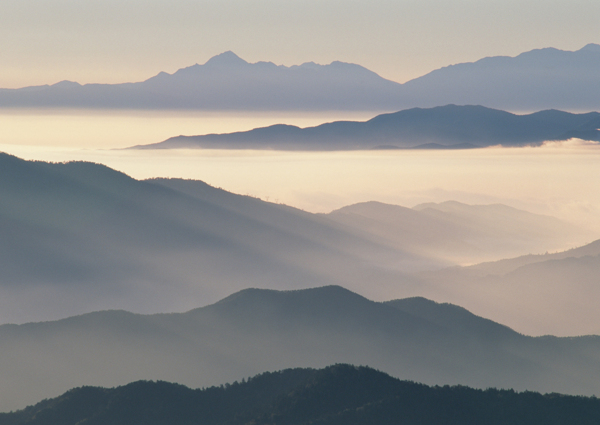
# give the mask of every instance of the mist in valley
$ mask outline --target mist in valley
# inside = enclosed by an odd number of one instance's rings
[[[22,324],[0,326],[2,347],[2,410],[16,409],[81,385],[115,386],[141,379],[160,379],[198,387],[239,380],[257,373],[289,367],[323,367],[333,363],[369,364],[395,376],[432,384],[455,384],[588,394],[597,393],[598,337],[566,338],[546,337],[600,334],[600,316],[595,305],[599,258],[597,213],[600,209],[597,163],[599,151],[596,143],[573,140],[536,147],[389,151],[314,152],[187,150],[160,151],[106,150],[3,145],[10,154],[0,155],[0,262],[4,273],[0,285],[0,322]],[[247,291],[248,287],[290,292]]]
[[[280,423],[287,406],[326,424],[376,413],[393,424],[408,420],[406,403],[425,415],[441,409],[425,407],[426,394],[443,395],[452,412],[469,414],[478,411],[502,423],[504,413],[529,414],[540,409],[561,425],[576,417],[596,418],[600,384],[600,166],[600,45],[597,38],[597,3],[552,4],[541,15],[539,5],[528,1],[472,5],[359,1],[341,8],[339,2],[145,2],[49,2],[45,6],[25,0],[1,3],[0,144],[0,423],[59,425],[121,423],[150,420],[174,424],[200,420],[199,409],[218,424],[220,415],[241,423]],[[209,395],[190,409],[182,394]],[[391,396],[381,382],[412,389]],[[446,422],[463,416],[444,413]]]

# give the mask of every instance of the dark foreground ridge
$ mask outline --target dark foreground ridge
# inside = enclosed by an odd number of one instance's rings
[[[20,409],[45,397],[56,397],[71,388],[92,384],[107,387],[122,385],[142,379],[175,382],[195,388],[236,381],[265,371],[302,367],[320,368],[337,363],[368,365],[396,377],[430,385],[459,384],[482,389],[492,387],[580,395],[599,394],[600,337],[527,337],[499,324],[477,316],[462,308],[451,304],[439,304],[424,298],[411,298],[380,303],[371,301],[338,285],[303,290],[287,291],[248,289],[236,293],[214,304],[184,313],[142,315],[113,310],[87,314],[58,321],[0,326],[0,391],[1,411]]]
[[[399,149],[466,149],[498,145],[507,146],[520,146],[539,145],[546,141],[562,141],[574,138],[592,141],[600,141],[600,112],[576,114],[555,110],[547,110],[525,115],[518,115],[500,110],[473,105],[460,106],[450,104],[445,106],[424,109],[414,108],[388,114],[381,114],[365,122],[339,121],[306,128],[280,124],[248,131],[225,134],[213,134],[198,136],[176,136],[159,143],[133,147],[139,149],[204,148],[221,149],[326,150]]]
[[[140,381],[116,388],[83,387],[70,390],[58,398],[46,400],[18,412],[0,414],[0,425],[32,424],[41,425],[88,425],[229,424],[411,424],[486,424],[543,425],[574,424],[583,425],[600,423],[600,401],[594,397],[569,396],[493,389],[477,390],[462,386],[432,387],[408,381],[400,380],[370,368],[339,364],[322,369],[291,369],[259,375],[242,382],[224,386],[193,390],[181,385],[164,382]]]

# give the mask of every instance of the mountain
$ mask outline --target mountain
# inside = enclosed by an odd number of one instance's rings
[[[591,233],[552,217],[530,213],[503,205],[468,205],[453,201],[448,201],[439,204],[431,203],[418,205],[412,208],[408,208],[376,202],[365,202],[344,207],[325,215],[332,220],[355,229],[361,229],[367,234],[375,235],[393,247],[456,264],[474,263],[510,257],[512,252],[537,252],[540,240],[544,240],[550,251],[562,250],[567,246],[578,246],[590,241]]]
[[[209,425],[260,424],[381,424],[418,423],[424,425],[445,423],[450,424],[507,424],[523,425],[596,424],[600,419],[600,402],[596,398],[566,396],[557,394],[517,393],[511,390],[488,389],[484,391],[463,387],[431,387],[408,381],[402,381],[370,368],[340,364],[322,369],[288,369],[277,372],[260,374],[246,381],[198,390],[171,383],[141,381],[115,388],[84,387],[73,389],[54,399],[46,400],[21,411],[0,415],[0,425],[74,425],[83,423],[91,425],[118,424],[143,425],[166,424],[179,425],[198,423]]]
[[[214,149],[265,149],[288,150],[343,150],[413,148],[427,149],[436,148],[470,148],[496,145],[511,146],[537,145],[549,140],[567,140],[573,137],[579,137],[587,140],[600,141],[600,113],[573,114],[555,110],[547,110],[525,115],[518,115],[481,106],[467,106],[447,105],[427,109],[415,108],[377,116],[365,122],[342,121],[323,124],[315,127],[302,128],[280,124],[248,131],[225,134],[213,134],[198,136],[177,136],[158,143],[133,147],[139,149],[199,148]]]
[[[479,105],[518,112],[551,109],[586,111],[600,109],[600,45],[589,44],[578,51],[564,51],[552,48],[537,49],[512,57],[488,57],[472,63],[464,63],[447,66],[402,84],[387,80],[359,65],[335,61],[328,65],[319,65],[311,62],[289,67],[266,62],[248,63],[231,52],[226,52],[212,58],[204,64],[183,68],[172,74],[162,72],[143,82],[116,84],[80,84],[64,80],[56,84],[15,89],[0,89],[0,108],[98,108],[143,109],[258,110],[264,111],[289,110],[364,110],[389,111],[417,107],[431,107],[449,104]],[[595,128],[572,133],[573,137],[599,137]]]
[[[577,51],[565,51],[552,48],[537,49],[512,57],[501,56],[484,58],[472,63],[463,63],[449,66],[436,70],[406,83],[402,87],[403,101],[414,106],[429,107],[448,103],[465,104],[479,104],[494,108],[505,109],[513,111],[531,111],[543,109],[564,109],[574,111],[597,110],[600,105],[600,81],[598,77],[600,69],[600,44],[589,44]]]
[[[520,331],[538,335],[548,333],[556,335],[572,335],[575,328],[579,334],[600,334],[600,314],[595,303],[600,295],[598,280],[600,273],[600,241],[596,241],[582,247],[552,254],[523,256],[515,258],[479,264],[468,267],[457,267],[418,273],[418,279],[423,289],[422,296],[436,297],[443,293],[445,300],[463,305],[480,314],[485,312],[486,316],[511,326],[518,326]]]
[[[372,289],[386,287],[392,280],[397,288],[403,274],[387,266],[392,263],[401,269],[410,270],[439,266],[439,262],[380,244],[322,217],[289,207],[229,193],[200,182],[177,180],[138,181],[102,165],[81,162],[53,163],[26,161],[0,153],[0,266],[2,273],[0,284],[0,322],[46,320],[100,309],[121,308],[141,312],[180,311],[213,302],[232,292],[250,286],[281,289],[304,288],[316,285],[339,284],[358,289],[366,279],[375,279]]]
[[[226,52],[212,58],[204,64],[183,68],[172,74],[162,72],[143,82],[116,84],[91,84],[81,85],[71,82],[61,82],[53,85],[0,90],[0,107],[37,107],[146,109],[190,109],[235,110],[392,110],[398,98],[401,85],[383,78],[361,66],[337,61],[327,65],[319,65],[312,62],[290,67],[276,65],[270,62],[247,63],[232,52]]]
[[[67,318],[59,321],[0,326],[0,411],[20,408],[46,397],[54,397],[71,388],[84,385],[115,386],[142,379],[165,380],[195,387],[203,387],[242,379],[264,371],[296,367],[322,367],[339,362],[370,366],[397,377],[432,384],[459,384],[483,388],[494,387],[576,394],[597,394],[600,387],[600,337],[557,338],[553,337],[534,338],[522,335],[504,326],[474,315],[459,307],[416,298],[382,303],[371,301],[337,285],[303,290],[287,291],[248,289],[236,293],[214,304],[184,313],[142,315],[119,311],[104,311]]]
[[[156,179],[140,181],[104,166],[85,162],[55,163],[27,161],[0,153],[0,323],[55,319],[96,310],[123,309],[137,312],[182,311],[213,302],[243,288],[301,289],[314,286],[337,284],[379,300],[423,294],[419,284],[408,274],[455,264],[458,258],[443,252],[442,245],[463,246],[468,232],[445,233],[443,243],[430,233],[425,236],[410,234],[420,245],[396,243],[379,228],[370,229],[359,223],[346,223],[334,217],[310,213],[293,208],[227,192],[198,181],[175,179]],[[453,229],[471,229],[481,242],[462,251],[461,263],[473,264],[479,258],[490,259],[498,249],[493,247],[521,232],[523,244],[505,248],[511,257],[531,252],[542,252],[564,243],[563,249],[573,244],[564,234],[569,227],[556,220],[535,216],[528,220],[539,222],[527,228],[517,212],[505,215],[501,228],[495,220],[476,220],[474,216],[454,217]],[[400,239],[406,227],[400,214],[397,219],[390,220],[390,234]],[[423,222],[445,227],[449,222],[414,211],[424,217]]]

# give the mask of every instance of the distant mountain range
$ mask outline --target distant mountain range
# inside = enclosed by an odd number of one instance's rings
[[[600,44],[589,44],[577,51],[564,51],[553,48],[538,49],[523,53],[515,57],[500,56],[484,58],[473,63],[463,63],[449,66],[436,70],[403,84],[403,95],[404,101],[415,106],[435,106],[450,103],[463,104],[480,104],[485,106],[513,111],[533,111],[545,109],[560,109],[574,111],[583,111],[598,110],[600,106]]]
[[[451,304],[438,304],[423,298],[410,298],[381,303],[371,301],[338,286],[291,291],[249,289],[238,292],[212,305],[178,314],[137,315],[123,311],[103,311],[52,322],[0,326],[0,410],[20,408],[44,398],[57,396],[70,388],[83,385],[115,386],[141,379],[167,380],[195,387],[201,387],[239,380],[263,371],[295,367],[322,367],[336,363],[368,365],[397,377],[432,384],[460,384],[483,388],[493,387],[577,394],[597,394],[600,389],[600,337],[591,336],[574,338],[528,337]]]
[[[195,109],[206,110],[260,110],[265,111],[288,110],[306,111],[327,110],[366,110],[389,111],[415,107],[430,107],[451,104],[471,104],[515,111],[533,111],[547,109],[561,109],[575,111],[600,110],[600,44],[589,44],[578,51],[563,51],[552,48],[537,49],[514,57],[488,57],[475,62],[453,65],[439,69],[403,84],[396,83],[385,79],[359,65],[337,62],[326,65],[307,63],[297,66],[278,66],[270,62],[248,63],[229,51],[212,58],[203,65],[195,65],[181,69],[173,74],[161,73],[143,82],[116,84],[86,84],[64,81],[52,85],[0,90],[0,107],[51,108]]]
[[[133,147],[139,149],[202,148],[211,149],[264,149],[287,150],[345,150],[414,148],[427,149],[463,149],[496,145],[513,146],[538,145],[545,141],[577,138],[600,142],[600,113],[573,114],[555,110],[548,110],[526,115],[516,115],[508,112],[477,106],[465,106],[447,105],[428,109],[415,108],[377,116],[365,122],[339,121],[306,128],[280,124],[248,131],[225,134],[213,134],[198,136],[176,136],[159,143]]]
[[[581,245],[589,240],[589,234],[559,220],[500,206],[478,207],[456,204],[454,211],[444,210],[448,205],[431,206],[417,210],[375,203],[350,207],[329,215],[313,214],[290,207],[230,193],[198,181],[171,179],[136,180],[102,165],[80,162],[61,164],[27,161],[0,153],[0,322],[17,322],[53,319],[100,309],[118,308],[140,312],[181,311],[212,302],[243,288],[299,289],[320,285],[338,284],[377,299],[420,294],[421,289],[413,284],[407,273],[459,264],[465,264]]]
[[[188,425],[192,424],[215,425],[268,425],[281,424],[298,425],[321,424],[389,425],[406,424],[437,425],[442,424],[485,425],[594,425],[600,422],[600,401],[595,398],[566,396],[557,394],[517,393],[511,390],[476,390],[462,386],[450,387],[430,387],[417,383],[395,379],[386,374],[370,368],[340,364],[319,370],[299,368],[261,374],[246,381],[198,390],[171,383],[140,381],[116,388],[83,387],[71,390],[57,398],[43,401],[24,410],[0,415],[0,425],[105,425],[109,424],[146,425]]]
[[[387,110],[397,103],[400,84],[389,81],[358,65],[336,62],[326,65],[311,63],[290,67],[278,66],[270,62],[247,63],[232,52],[226,52],[212,58],[203,65],[195,65],[181,69],[173,74],[161,73],[143,82],[118,84],[81,84],[65,81],[52,85],[0,90],[0,107],[57,107],[80,108],[167,109],[250,110]]]
[[[555,334],[568,335],[576,328],[579,333],[600,333],[600,311],[596,306],[596,301],[600,296],[600,287],[597,280],[600,275],[600,240],[581,247],[562,252],[539,255],[529,255],[466,267],[459,267],[419,273],[419,278],[423,296],[436,296],[440,288],[444,288],[444,299],[467,307],[503,323],[513,326],[519,324],[519,329],[528,332],[551,332]]]
[[[481,263],[490,259],[509,258],[512,251],[535,252],[540,241],[530,235],[537,234],[540,239],[545,239],[547,246],[555,246],[559,249],[564,249],[565,245],[576,246],[591,236],[589,232],[569,225],[553,217],[530,213],[500,204],[490,205],[469,205],[453,201],[421,204],[411,208],[370,201],[344,207],[325,215],[331,220],[377,237],[391,246],[402,250],[420,254],[425,257],[445,259],[457,264]]]

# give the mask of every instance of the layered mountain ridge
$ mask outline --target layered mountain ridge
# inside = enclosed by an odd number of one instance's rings
[[[506,327],[475,315],[457,306],[437,303],[421,298],[374,302],[337,285],[303,290],[287,291],[248,289],[236,293],[214,304],[182,313],[142,315],[119,311],[104,311],[67,318],[59,321],[0,326],[0,345],[4,348],[0,360],[0,410],[21,408],[44,397],[54,397],[71,388],[84,385],[116,386],[140,379],[165,380],[195,387],[203,387],[242,379],[264,371],[296,367],[322,367],[336,363],[368,365],[397,377],[432,384],[460,384],[483,388],[493,387],[590,395],[598,392],[599,375],[596,367],[600,358],[600,336],[565,338],[524,336]]]
[[[391,111],[415,107],[431,107],[449,104],[480,105],[517,112],[547,109],[560,109],[574,111],[600,110],[600,45],[589,44],[578,51],[566,51],[550,48],[538,49],[523,53],[515,57],[488,57],[475,62],[447,66],[402,84],[387,80],[361,66],[337,61],[327,65],[319,65],[311,62],[296,66],[278,66],[270,62],[248,63],[229,51],[210,59],[203,65],[194,65],[169,74],[163,72],[142,82],[117,84],[85,84],[63,81],[53,85],[0,90],[0,107],[13,108],[68,108],[242,110],[264,111],[287,110],[303,111],[340,110],[358,110]]]
[[[581,245],[590,235],[564,222],[508,209],[487,218],[475,209],[478,220],[466,212],[432,214],[409,209],[411,225],[401,220],[403,208],[390,206],[394,213],[387,218],[377,216],[378,207],[366,212],[361,208],[362,218],[349,221],[334,215],[324,216],[227,192],[198,181],[171,179],[136,180],[102,165],[80,162],[55,164],[22,160],[2,153],[0,161],[0,263],[4,274],[0,285],[0,322],[18,322],[54,319],[98,309],[123,309],[147,313],[162,311],[182,311],[212,302],[243,288],[299,289],[320,285],[337,284],[377,299],[420,294],[408,273],[453,265],[502,258]],[[382,221],[375,228],[363,225],[370,215]],[[387,223],[392,225],[392,231],[383,234],[379,228]],[[426,232],[427,227],[439,229],[436,235]],[[451,253],[443,245],[454,246]]]

